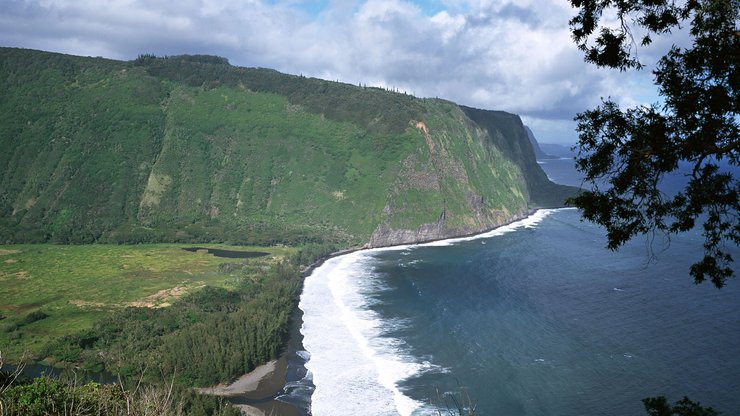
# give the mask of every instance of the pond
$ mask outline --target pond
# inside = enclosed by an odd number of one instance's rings
[[[256,251],[245,251],[227,250],[211,248],[197,247],[190,247],[188,248],[183,248],[183,250],[190,252],[198,252],[203,251],[214,256],[224,258],[255,258],[260,257],[267,256],[271,253]]]

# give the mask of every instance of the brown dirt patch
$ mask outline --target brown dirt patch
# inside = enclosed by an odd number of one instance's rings
[[[18,250],[0,249],[0,255],[7,255],[20,253],[20,251]]]
[[[22,270],[15,273],[10,273],[5,275],[8,277],[14,277],[19,280],[25,280],[30,278],[30,274],[28,271]]]
[[[189,287],[185,285],[181,285],[173,288],[161,290],[139,301],[128,302],[123,305],[127,306],[153,308],[161,308],[170,306],[172,300],[177,299],[188,293],[189,290],[203,287],[204,285]]]
[[[100,302],[95,302],[80,300],[70,300],[69,303],[79,307],[82,308],[101,308],[105,306],[105,304]]]

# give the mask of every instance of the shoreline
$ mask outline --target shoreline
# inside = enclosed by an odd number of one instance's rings
[[[194,389],[199,393],[223,397],[240,410],[243,416],[260,416],[276,414],[290,416],[298,416],[302,414],[298,407],[282,402],[276,399],[284,390],[288,361],[285,353],[279,358],[259,366],[250,372],[239,377],[231,383],[208,387]]]
[[[287,391],[286,400],[297,396],[291,396],[291,392],[287,385],[296,379],[289,380],[289,371],[299,369],[305,376],[305,361],[294,359],[295,352],[303,350],[303,337],[300,331],[303,323],[302,312],[296,303],[288,325],[288,335],[279,358],[259,366],[251,371],[236,378],[231,383],[202,388],[192,389],[201,394],[207,394],[222,397],[241,409],[243,414],[252,415],[275,414],[293,416],[307,415],[306,405],[310,404],[310,396],[302,395],[309,398],[297,404],[287,403],[277,399]],[[445,237],[413,242],[371,247],[369,243],[333,252],[323,256],[299,271],[300,278],[298,292],[298,299],[303,292],[305,279],[330,259],[360,251],[419,246],[436,242],[468,238],[482,235],[530,217],[540,211],[549,209],[529,209],[525,214],[516,215],[504,223],[472,233],[452,235]]]
[[[195,389],[198,393],[226,397],[244,394],[248,394],[257,397],[261,397],[265,395],[267,382],[270,381],[268,376],[277,371],[278,364],[278,360],[273,360],[256,368],[250,372],[243,375],[238,378],[230,384],[220,384],[215,386]]]
[[[274,414],[292,416],[301,416],[306,413],[297,406],[277,400],[278,396],[285,391],[288,368],[288,355],[304,348],[302,342],[303,337],[300,331],[302,324],[302,313],[296,304],[296,309],[289,325],[289,336],[285,350],[277,360],[273,360],[256,368],[252,372],[242,375],[230,384],[197,389],[199,393],[210,394],[224,397],[241,410],[243,415],[252,416],[258,416]],[[303,285],[306,278],[327,261],[333,258],[359,251],[420,245],[443,241],[468,238],[486,234],[530,217],[542,210],[551,210],[545,208],[531,209],[524,215],[519,215],[504,223],[477,232],[409,243],[404,243],[375,247],[365,246],[339,250],[324,256],[300,271],[301,282],[299,292],[303,293]],[[299,365],[306,371],[305,366]]]
[[[485,234],[530,217],[539,211],[544,210],[575,209],[568,207],[559,207],[557,208],[541,208],[529,209],[525,215],[518,215],[503,223],[492,227],[483,229],[475,232],[446,236],[446,237],[422,240],[411,242],[386,245],[376,246],[370,246],[367,244],[363,246],[340,250],[329,254],[322,257],[318,260],[300,271],[300,276],[304,279],[329,259],[358,251],[376,249],[390,249],[399,247],[420,245],[450,240],[468,238]]]

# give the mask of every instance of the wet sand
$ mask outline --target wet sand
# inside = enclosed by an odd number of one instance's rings
[[[243,415],[250,416],[267,416],[271,415],[298,416],[299,412],[291,405],[275,400],[276,396],[283,391],[285,384],[285,377],[287,369],[287,359],[283,355],[280,359],[269,362],[240,377],[230,384],[196,389],[199,393],[225,397],[241,410]]]
[[[196,389],[199,393],[220,396],[229,396],[240,395],[250,393],[265,393],[257,391],[261,381],[273,377],[267,377],[276,371],[277,364],[277,360],[274,360],[256,368],[251,372],[240,377],[230,384],[226,385],[221,384],[213,387],[201,388]]]

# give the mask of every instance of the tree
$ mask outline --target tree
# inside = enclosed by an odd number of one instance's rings
[[[688,397],[684,397],[673,405],[669,404],[665,396],[659,396],[657,397],[643,399],[643,403],[649,416],[717,416],[721,414],[710,407],[704,407],[699,403],[691,401]]]
[[[703,224],[704,256],[689,269],[696,283],[709,279],[720,289],[734,273],[732,256],[727,248],[740,245],[740,223],[738,219],[740,186],[732,172],[739,164],[738,114],[740,77],[736,68],[740,57],[739,0],[570,0],[578,14],[569,21],[572,37],[585,56],[585,60],[600,67],[615,68],[621,71],[638,70],[644,67],[637,57],[638,40],[641,46],[650,45],[654,36],[667,35],[686,26],[692,43],[688,48],[673,46],[657,63],[652,72],[662,102],[623,110],[610,99],[602,100],[601,106],[576,115],[579,137],[576,167],[594,187],[572,199],[573,204],[581,209],[585,218],[606,227],[609,248],[615,250],[636,235],[659,232],[669,235],[689,231],[698,223]],[[686,187],[675,196],[660,192],[659,185],[665,174],[678,170],[679,163],[690,165]]]

